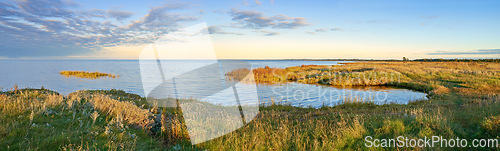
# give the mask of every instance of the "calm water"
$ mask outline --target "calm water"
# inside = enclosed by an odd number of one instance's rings
[[[120,89],[130,93],[133,93],[145,96],[143,84],[148,86],[147,82],[162,78],[153,74],[143,74],[143,76],[149,76],[145,81],[141,80],[141,72],[140,65],[138,60],[0,60],[0,86],[5,90],[9,89],[16,84],[21,88],[29,87],[34,88],[44,87],[65,94],[79,90],[86,89]],[[257,92],[259,100],[264,101],[268,101],[272,99],[278,102],[288,103],[297,106],[306,106],[319,107],[323,105],[333,105],[346,98],[353,98],[373,101],[379,104],[391,102],[396,103],[406,103],[410,101],[421,99],[425,99],[426,94],[403,89],[399,89],[380,87],[356,88],[339,88],[317,85],[312,85],[293,83],[273,85],[257,85]],[[282,68],[292,66],[317,64],[315,65],[331,65],[339,63],[334,61],[302,61],[280,60],[246,60],[252,68],[262,67],[266,66]],[[102,78],[94,80],[81,79],[77,78],[66,78],[58,73],[63,70],[97,71],[121,75],[119,78]],[[168,66],[163,68],[169,68],[163,72],[169,73],[184,72],[184,69],[190,69],[208,64],[214,61],[187,60],[179,61],[170,60],[165,62]],[[207,77],[199,77],[186,81],[182,81],[180,87],[184,87],[188,90],[198,90],[196,91],[186,91],[183,95],[199,93],[199,83],[203,83]],[[150,64],[155,64],[155,61],[151,61]],[[241,102],[246,102],[243,98]],[[207,90],[211,87],[205,87]]]

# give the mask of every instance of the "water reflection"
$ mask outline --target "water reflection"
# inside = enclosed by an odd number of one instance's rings
[[[0,75],[0,88],[6,90],[17,84],[21,88],[29,87],[34,88],[44,87],[58,92],[65,95],[78,90],[87,89],[119,89],[128,92],[145,96],[144,92],[143,85],[154,81],[141,81],[140,69],[138,60],[1,60],[0,70],[3,71]],[[258,96],[259,100],[265,102],[272,99],[288,103],[297,106],[308,106],[319,107],[323,105],[333,105],[343,98],[353,98],[351,94],[358,94],[353,97],[371,97],[376,96],[374,102],[378,104],[389,103],[405,103],[420,99],[424,99],[427,94],[404,89],[400,89],[377,87],[366,87],[344,88],[315,85],[292,83],[287,84],[269,85],[257,85]],[[65,78],[58,73],[64,70],[98,71],[100,72],[111,73],[120,75],[120,77],[114,79],[110,78],[103,78],[94,80],[90,80],[74,78]],[[265,65],[272,67],[283,67],[294,66],[298,64],[336,64],[340,62],[322,61],[292,61],[254,60],[249,62],[252,68],[261,67]],[[172,71],[181,71],[184,69],[209,64],[212,62],[201,60],[169,60],[168,64]],[[202,78],[193,78],[190,82],[195,83],[199,83]],[[242,99],[241,102],[244,104],[251,101]],[[208,101],[218,102],[215,98]],[[156,61],[152,60],[150,64],[156,64]],[[226,96],[234,96],[234,94],[230,93]],[[386,99],[377,99],[377,97],[382,98]],[[184,86],[188,88],[189,84]]]
[[[272,101],[286,104],[290,104],[294,106],[309,107],[313,107],[318,108],[324,106],[334,106],[346,100],[363,101],[370,101],[376,104],[386,104],[390,103],[405,104],[411,101],[422,100],[426,100],[427,98],[425,93],[418,92],[405,89],[400,89],[382,86],[358,87],[334,87],[330,86],[306,84],[292,83],[284,83],[286,84],[268,85],[258,85],[259,97],[261,101],[267,104],[271,103]]]

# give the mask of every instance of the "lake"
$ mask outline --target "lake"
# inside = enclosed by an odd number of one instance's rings
[[[87,89],[119,89],[127,92],[145,96],[145,92],[144,88],[148,81],[162,78],[153,74],[141,74],[141,66],[139,60],[0,60],[0,86],[4,91],[9,89],[16,84],[21,88],[29,87],[32,88],[38,88],[43,87],[47,89],[54,90],[65,95],[78,90]],[[286,84],[260,85],[256,85],[257,97],[263,102],[268,102],[272,100],[296,106],[309,107],[320,107],[324,105],[332,106],[338,103],[345,98],[353,98],[373,101],[378,104],[391,103],[395,103],[404,104],[416,100],[426,99],[426,94],[409,90],[384,87],[364,87],[349,88],[335,87],[294,83],[284,83]],[[290,66],[309,65],[334,65],[340,63],[339,61],[308,61],[286,60],[242,60],[249,64],[251,68],[266,67],[264,66],[285,68]],[[185,72],[184,69],[188,69],[209,64],[214,61],[204,60],[165,60],[166,68],[165,73]],[[117,78],[102,78],[93,80],[76,78],[66,78],[58,73],[63,70],[96,71],[121,75]],[[193,92],[186,91],[182,97],[191,97],[188,95],[197,93],[202,89],[211,89],[211,87],[196,87],[207,79],[202,77],[196,77],[187,81],[183,81],[181,87],[186,87],[186,90],[193,90]],[[143,81],[140,76],[150,76]],[[152,59],[149,63],[153,64],[158,63]],[[225,102],[217,102],[223,104]]]

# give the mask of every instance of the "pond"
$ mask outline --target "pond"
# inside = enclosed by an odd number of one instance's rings
[[[266,104],[273,103],[269,101],[272,100],[276,103],[290,104],[294,106],[318,108],[324,106],[333,106],[340,103],[344,100],[357,101],[370,101],[376,104],[387,104],[392,103],[401,104],[405,104],[410,101],[423,100],[427,99],[427,94],[405,89],[401,89],[383,86],[355,87],[336,87],[313,84],[285,83],[287,84],[265,85],[259,86],[259,95],[262,100],[266,100]]]
[[[139,60],[1,60],[0,86],[3,90],[7,90],[17,84],[21,88],[29,87],[34,88],[44,87],[65,94],[79,90],[86,89],[119,89],[127,92],[145,96],[145,89],[149,83],[162,78],[158,75],[141,73],[141,66]],[[242,103],[250,99],[257,99],[263,102],[268,102],[273,101],[304,107],[320,107],[324,105],[332,106],[345,99],[355,99],[367,101],[372,101],[378,104],[391,103],[405,104],[411,101],[426,99],[426,94],[409,90],[384,87],[347,88],[293,83],[287,83],[283,84],[265,85],[258,84],[248,92],[240,91],[242,97],[247,93],[257,93],[251,97],[246,98],[244,97],[240,98]],[[339,61],[306,61],[284,60],[244,60],[253,68],[268,66],[284,68],[284,67],[304,65],[334,65],[342,62]],[[202,83],[206,83],[208,75],[197,73],[201,75],[195,74],[188,80],[183,81],[178,87],[184,87],[186,91],[183,93],[180,92],[175,94],[186,98],[194,96],[202,96],[195,94],[202,90],[210,90],[214,87],[208,83],[201,87],[197,87]],[[165,60],[164,72],[169,73],[185,72],[189,69],[206,65],[213,63],[213,61],[207,60]],[[94,79],[66,78],[58,73],[63,70],[72,71],[97,71],[119,75],[119,78],[104,78]],[[157,64],[155,60],[144,61],[147,64]],[[225,102],[220,102],[220,97],[217,103],[217,98],[212,98],[216,103],[225,104]],[[222,96],[229,96],[232,92],[228,92]]]

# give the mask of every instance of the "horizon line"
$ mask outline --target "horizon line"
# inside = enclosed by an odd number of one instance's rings
[[[275,58],[268,58],[264,59],[260,58],[236,59],[158,59],[161,60],[180,60],[178,61],[184,60],[188,61],[189,60],[243,60],[294,60],[298,61],[302,60],[317,61],[344,61],[342,60],[348,61],[352,60],[369,61],[374,61],[395,60],[403,60],[403,57],[399,58],[401,59],[397,59],[391,58],[392,59],[372,58],[279,58],[281,59]],[[86,60],[90,61],[95,60],[120,60],[124,61],[131,60],[129,61],[136,60],[158,60],[156,59],[125,59],[115,58],[117,59],[109,58],[101,58],[97,59],[97,58],[92,59],[88,58],[59,58],[61,59],[49,58],[38,59],[32,58],[0,58],[0,61],[18,60],[35,61],[44,61],[69,60]],[[437,57],[435,58],[419,58],[411,59],[409,60],[431,59],[471,59],[475,60],[482,59],[500,59],[500,57],[494,58],[496,57],[487,58],[489,57],[468,57],[470,58],[464,57],[459,58],[441,57]]]

